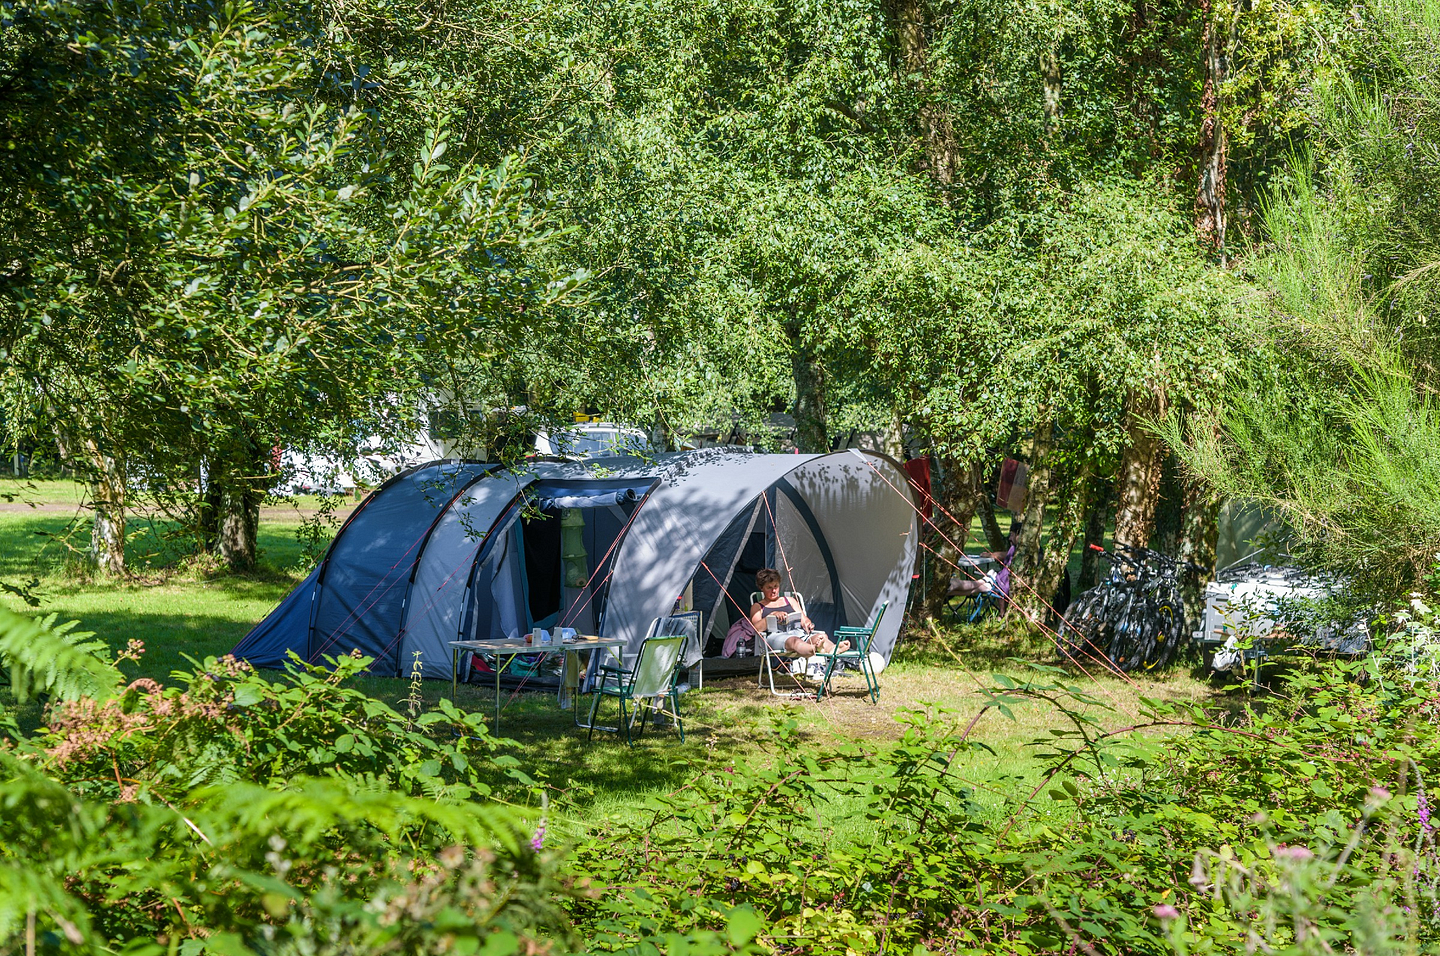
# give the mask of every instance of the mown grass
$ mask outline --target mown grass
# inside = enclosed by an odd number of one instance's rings
[[[642,795],[676,790],[702,768],[730,764],[747,767],[773,761],[777,721],[794,720],[807,748],[826,754],[846,740],[873,741],[877,747],[901,735],[905,712],[918,710],[962,728],[986,707],[996,673],[1024,681],[1032,662],[1051,662],[1056,655],[1046,640],[999,622],[973,627],[912,629],[904,635],[890,667],[881,675],[882,693],[877,705],[869,702],[857,677],[841,679],[836,695],[821,702],[779,700],[757,686],[754,676],[707,679],[703,689],[683,696],[687,741],[681,745],[673,729],[647,733],[633,749],[602,733],[591,743],[550,693],[504,693],[500,734],[514,741],[510,751],[576,814],[575,826],[610,817],[631,818]],[[267,510],[261,524],[262,567],[251,575],[209,575],[187,564],[164,523],[138,522],[130,550],[138,576],[129,582],[99,582],[77,575],[64,536],[81,546],[89,537],[84,511],[53,510],[56,505],[76,505],[80,495],[63,483],[37,484],[31,499],[51,509],[0,510],[0,581],[35,580],[40,612],[76,620],[118,649],[134,638],[146,643],[142,661],[123,665],[126,675],[168,681],[172,671],[190,669],[190,660],[225,654],[286,595],[303,574],[303,548],[297,536],[303,512]],[[959,754],[951,771],[974,787],[979,803],[1002,813],[1039,781],[1043,765],[1031,744],[1062,724],[1063,716],[1043,704],[1024,704],[1007,717],[991,709],[975,723],[970,739],[985,746]],[[1114,677],[1069,675],[1098,702],[1087,707],[1103,722],[1118,727],[1134,720],[1142,696],[1200,700],[1212,694],[1208,685],[1181,671],[1141,682]],[[869,824],[843,799],[816,808],[817,821],[834,828],[837,840],[860,843],[870,835]],[[401,708],[411,688],[406,680],[374,677],[356,684],[376,698]],[[495,702],[490,684],[461,685],[457,705],[491,716]],[[425,681],[419,690],[426,707],[451,693],[449,682]],[[25,611],[19,599],[0,594],[0,605]]]

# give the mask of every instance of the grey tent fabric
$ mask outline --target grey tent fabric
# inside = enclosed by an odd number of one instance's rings
[[[454,499],[495,465],[456,462],[417,468],[398,477],[368,499],[337,536],[319,575],[307,660],[317,662],[325,655],[345,654],[355,650],[375,658],[375,672],[400,674],[398,639],[409,579],[433,525]]]
[[[729,449],[707,449],[663,458],[661,479],[640,508],[619,550],[602,628],[607,637],[625,636],[628,654],[636,653],[651,619],[666,612],[694,574],[706,574],[700,563],[733,518],[784,478],[808,507],[827,546],[844,539],[849,553],[847,559],[834,558],[843,593],[836,600],[838,623],[865,624],[884,600],[903,608],[916,548],[916,519],[909,487],[898,464],[882,454],[854,451],[818,456],[750,454]],[[801,532],[816,537],[798,506],[787,519],[777,513],[777,535],[810,557],[812,553]],[[886,615],[871,647],[889,660],[903,615]],[[790,568],[808,577],[817,565]]]

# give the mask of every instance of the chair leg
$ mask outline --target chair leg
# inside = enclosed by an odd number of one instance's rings
[[[827,655],[826,667],[822,678],[817,689],[816,696],[817,702],[821,701],[828,692],[836,661],[835,655]]]
[[[598,710],[602,695],[597,687],[592,696],[592,702],[589,719],[589,731],[587,739],[592,742],[597,720]]]
[[[620,722],[625,734],[627,745],[633,747],[633,740],[631,734],[631,719],[627,719],[626,710],[626,700],[623,696],[619,698],[620,714]]]
[[[679,734],[680,740],[683,744],[685,737],[683,723],[680,712],[678,693],[672,690],[671,695],[671,700],[673,711],[673,717]]]

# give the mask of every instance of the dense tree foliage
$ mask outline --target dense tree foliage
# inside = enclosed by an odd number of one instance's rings
[[[1436,500],[1435,449],[1440,446],[1434,402],[1436,251],[1440,238],[1436,201],[1436,157],[1440,144],[1440,91],[1435,84],[1440,8],[1428,1],[1385,2],[1369,5],[1362,38],[1367,54],[1322,76],[1312,100],[1316,118],[1313,149],[1299,158],[1265,214],[1270,242],[1255,267],[1267,290],[1261,311],[1267,321],[1254,341],[1255,353],[1220,412],[1191,429],[1189,458],[1198,471],[1227,493],[1264,502],[1285,516],[1313,560],[1348,571],[1378,593],[1393,595],[1420,586],[1440,551],[1440,508]],[[1179,444],[1187,438],[1176,429],[1171,438]]]

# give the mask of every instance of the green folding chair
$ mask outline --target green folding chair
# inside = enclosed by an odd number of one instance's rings
[[[588,723],[590,740],[597,728],[596,720],[602,699],[608,697],[618,699],[620,716],[618,727],[598,727],[610,733],[623,730],[628,745],[633,746],[632,728],[638,716],[640,724],[638,734],[643,733],[645,721],[663,713],[672,719],[683,743],[684,733],[675,678],[688,635],[684,633],[656,634],[657,625],[652,623],[651,634],[642,643],[640,651],[632,666],[602,664],[599,668]]]
[[[838,661],[856,661],[866,681],[868,693],[873,703],[878,702],[879,684],[870,662],[870,647],[877,629],[888,607],[888,602],[882,602],[870,624],[864,627],[837,627],[831,637],[838,644],[848,640],[851,644],[851,649],[822,656],[829,658],[824,675],[816,695],[817,702],[821,700],[829,690],[831,680]]]

